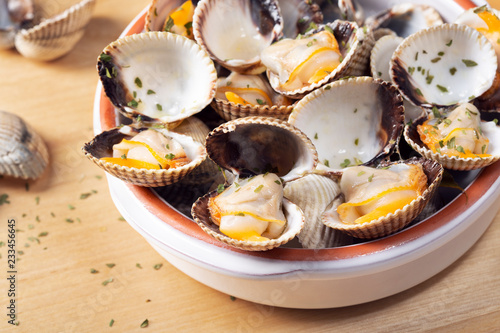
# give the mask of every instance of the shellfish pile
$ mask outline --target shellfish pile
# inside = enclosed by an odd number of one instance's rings
[[[117,177],[133,184],[152,187],[171,204],[193,219],[206,232],[222,242],[244,250],[257,251],[271,250],[295,239],[305,248],[329,248],[387,236],[423,219],[440,209],[438,189],[445,172],[477,170],[495,163],[500,157],[500,130],[495,121],[485,121],[497,116],[500,109],[500,77],[498,68],[500,27],[499,13],[486,6],[466,10],[455,22],[445,23],[436,9],[429,6],[401,3],[368,17],[356,1],[250,0],[154,0],[150,5],[143,32],[122,38],[112,43],[99,54],[97,68],[105,93],[117,111],[120,126],[104,131],[83,147],[84,152],[95,164]]]

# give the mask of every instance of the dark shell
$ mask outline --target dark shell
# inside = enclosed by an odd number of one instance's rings
[[[293,179],[313,170],[317,163],[317,155],[314,146],[309,138],[299,130],[286,122],[274,118],[258,117],[248,117],[234,120],[223,124],[212,131],[206,139],[206,145],[208,156],[217,164],[223,168],[243,177],[247,177],[268,172],[273,172],[286,181]]]
[[[323,22],[323,16],[319,7],[316,3],[300,0],[278,0],[280,9],[284,24],[283,33],[285,38],[295,38],[300,34],[304,34],[312,27]]]

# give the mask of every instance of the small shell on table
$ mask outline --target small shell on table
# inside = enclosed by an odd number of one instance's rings
[[[358,164],[377,164],[395,151],[404,126],[404,111],[402,97],[394,86],[387,82],[369,77],[358,77],[336,81],[321,88],[309,94],[297,103],[288,121],[301,130],[310,138],[316,147],[318,153],[319,161],[317,172],[339,174],[343,168]]]
[[[0,111],[0,175],[10,176],[18,178],[29,179],[35,179],[39,177],[47,167],[49,160],[49,154],[46,146],[42,139],[33,129],[33,128],[18,116],[8,112]]]
[[[321,216],[328,206],[340,193],[340,188],[337,181],[321,175],[310,174],[295,180],[287,183],[284,188],[284,196],[301,208],[304,214],[305,221],[304,226],[298,237],[299,241],[304,248],[320,249],[321,248],[328,248],[352,244],[352,238],[344,233],[335,230],[324,225],[321,220]]]
[[[76,44],[84,34],[86,25],[90,21],[96,0],[84,0],[76,4],[57,16],[44,20],[39,24],[29,29],[23,29],[16,35],[15,44],[16,49],[25,57],[46,61],[54,60],[68,53]]]
[[[218,63],[229,70],[245,74],[261,74],[265,69],[261,62],[260,55],[261,51],[279,38],[283,29],[283,23],[277,0],[258,1],[248,0],[201,0],[196,7],[193,19],[193,33],[198,44]]]
[[[139,133],[149,128],[137,128],[126,126],[112,129],[101,133],[92,140],[84,145],[83,150],[84,154],[95,164],[110,174],[128,183],[141,186],[150,187],[156,187],[169,185],[177,182],[191,172],[203,162],[206,158],[206,151],[201,143],[194,141],[192,137],[160,128],[152,129],[177,142],[182,146],[186,155],[190,162],[182,166],[165,169],[151,169],[123,166],[101,159],[113,156],[113,145],[120,143],[124,139],[128,139],[132,138]]]
[[[170,128],[177,126],[184,119],[199,112],[210,103],[215,94],[217,74],[213,63],[204,50],[199,47],[194,41],[176,34],[165,32],[146,32],[121,38],[107,46],[99,58],[97,63],[100,78],[106,95],[122,114],[129,118],[138,119],[146,123],[151,122],[161,123]],[[174,77],[175,84],[171,84]]]
[[[402,42],[394,53],[391,62],[391,74],[392,80],[397,86],[402,94],[415,105],[428,108],[452,106],[461,103],[467,102],[481,95],[490,88],[494,80],[497,69],[497,58],[490,42],[476,30],[465,25],[449,24],[444,24],[420,31],[408,37]]]
[[[362,223],[346,223],[341,220],[337,209],[344,201],[342,196],[332,202],[332,204],[321,217],[324,224],[332,228],[346,233],[356,238],[371,239],[386,236],[400,230],[412,222],[421,212],[432,197],[439,186],[443,173],[443,167],[438,163],[431,160],[421,158],[387,164],[386,167],[393,165],[397,168],[397,164],[420,165],[427,179],[426,185],[427,187],[423,193],[402,208],[398,209],[394,212],[370,221]],[[354,177],[361,177],[359,173],[358,176],[354,175]],[[372,182],[376,183],[374,177]],[[367,182],[371,182],[370,177]]]

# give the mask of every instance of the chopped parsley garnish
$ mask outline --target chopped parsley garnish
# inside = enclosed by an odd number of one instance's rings
[[[259,193],[262,189],[264,186],[263,184],[259,185],[254,191],[255,193]]]
[[[244,216],[246,215],[242,212],[237,212],[239,213],[235,213],[234,216]]]
[[[170,31],[174,25],[174,23],[173,19],[169,16],[167,21],[165,25],[164,31],[169,32],[170,32]]]
[[[345,159],[343,163],[340,164],[341,167],[344,168],[348,167],[351,163],[352,162],[348,159]]]
[[[450,47],[452,45],[453,41],[454,40],[450,40],[447,44],[446,42],[446,46]]]
[[[330,166],[329,161],[330,160],[325,159],[323,164],[327,167],[329,167]]]
[[[357,147],[359,144],[359,138],[356,138],[354,142],[354,143]]]
[[[441,57],[437,57],[431,60],[432,63],[436,63],[440,61],[441,59]]]
[[[266,104],[265,101],[264,101],[261,99],[256,99],[256,100],[259,105],[263,105]]]
[[[368,181],[368,182],[372,182],[374,175],[375,174],[373,174],[369,176]]]
[[[367,172],[363,171],[360,171],[357,175],[358,177],[363,175]]]
[[[140,326],[141,328],[145,328],[148,327],[149,323],[148,319],[145,319],[141,324]]]
[[[427,84],[431,84],[433,80],[434,76],[430,75],[429,74],[426,78],[426,80]]]
[[[455,67],[451,67],[449,71],[451,75],[454,75],[457,71],[457,69]]]
[[[463,147],[461,146],[457,146],[456,149],[458,152],[465,154],[465,151]]]
[[[156,94],[156,92],[150,89],[148,89],[147,93],[148,95],[155,94]]]
[[[162,263],[158,263],[160,264],[156,264],[152,267],[156,270],[158,270],[164,265]]]
[[[175,154],[171,153],[165,155],[165,159],[170,160],[174,159],[175,158]]]
[[[418,88],[416,88],[415,91],[416,94],[420,96],[424,96],[423,95],[420,89]]]
[[[136,77],[134,82],[138,88],[142,88],[142,82],[139,77]]]
[[[475,61],[467,59],[462,59],[462,62],[468,67],[473,67],[478,65]]]
[[[112,60],[112,57],[110,55],[103,53],[100,56],[100,60],[104,62],[108,62]]]
[[[219,194],[223,192],[225,188],[224,184],[219,184],[217,188],[217,191]]]
[[[438,56],[442,56],[440,57],[444,56],[445,53],[444,52],[440,52],[439,51]]]
[[[158,111],[162,111],[163,109],[161,104],[156,104],[156,107]]]
[[[126,154],[122,154],[124,155],[121,155],[121,159],[127,159],[127,158]]]
[[[440,91],[444,93],[449,92],[447,88],[443,86],[439,85],[436,85],[436,86]]]
[[[318,138],[318,133],[315,133],[314,138],[316,141]]]
[[[6,204],[10,204],[10,201],[8,199],[8,194],[4,194],[0,195],[0,205]]]
[[[128,106],[132,107],[136,107],[138,106],[138,102],[134,99],[127,103]]]

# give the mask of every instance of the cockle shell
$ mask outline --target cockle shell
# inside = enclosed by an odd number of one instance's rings
[[[253,175],[269,172],[275,173],[285,182],[293,180],[313,171],[318,162],[316,149],[310,139],[300,130],[286,122],[275,118],[261,117],[247,117],[237,119],[224,123],[215,129],[207,136],[206,145],[208,156],[218,165],[236,175],[243,177],[249,177]]]
[[[398,162],[396,163],[415,164],[420,164],[427,178],[427,189],[417,198],[402,208],[372,221],[360,224],[348,224],[341,221],[337,212],[337,208],[343,201],[339,199],[333,201],[332,204],[322,216],[322,220],[325,225],[348,234],[356,238],[371,239],[386,236],[400,230],[412,222],[420,213],[423,210],[427,203],[433,196],[441,181],[443,173],[443,167],[438,163],[428,159],[421,158]]]
[[[91,19],[96,0],[83,0],[56,16],[45,20],[39,24],[29,29],[23,29],[16,35],[15,42],[15,47],[23,56],[39,60],[48,61],[58,58],[68,53],[82,37],[85,31],[85,27]]]
[[[304,248],[320,249],[321,248],[329,248],[352,244],[352,238],[344,233],[335,230],[324,225],[321,220],[321,216],[328,206],[340,193],[340,188],[337,181],[321,175],[310,174],[285,184],[284,191],[284,196],[301,208],[304,214],[305,221],[304,226],[298,237],[299,241]]]
[[[165,32],[146,32],[121,38],[107,46],[99,58],[97,66],[104,91],[113,104],[127,117],[140,120],[144,122],[159,122],[170,128],[177,126],[182,120],[199,112],[210,103],[214,96],[217,74],[213,63],[204,50],[199,47],[194,41],[176,34]]]
[[[219,227],[211,220],[208,207],[209,199],[214,196],[218,195],[218,191],[213,191],[200,198],[193,204],[191,213],[195,222],[207,233],[216,239],[231,246],[244,250],[251,251],[266,251],[280,246],[292,240],[301,230],[304,224],[304,215],[299,207],[286,199],[283,199],[283,209],[286,219],[286,227],[280,237],[266,241],[244,241],[234,239],[220,232]]]
[[[105,131],[98,135],[92,140],[84,145],[83,150],[84,154],[88,158],[95,164],[110,174],[128,183],[146,187],[155,187],[169,185],[177,182],[188,174],[201,164],[206,159],[206,151],[201,143],[194,141],[192,137],[161,128],[154,129],[166,136],[171,137],[175,140],[180,143],[191,162],[183,166],[174,168],[164,169],[150,169],[130,167],[118,165],[111,162],[100,160],[104,157],[111,157],[113,154],[113,145],[122,141],[122,139],[129,139],[139,132],[149,128],[136,128],[128,126],[124,126],[115,128]]]
[[[402,97],[394,86],[387,82],[369,77],[358,77],[336,81],[310,93],[297,103],[289,118],[289,122],[304,132],[312,141],[316,147],[318,153],[319,161],[317,172],[339,174],[343,168],[361,163],[370,165],[378,163],[395,151],[404,126],[404,111]]]
[[[10,176],[18,178],[29,179],[35,179],[39,177],[46,168],[49,162],[49,155],[47,147],[40,136],[33,130],[33,128],[17,115],[4,111],[0,111],[0,175]]]
[[[430,108],[434,106],[445,107],[467,102],[479,96],[489,89],[493,82],[497,68],[497,59],[493,48],[490,42],[476,30],[465,25],[449,24],[445,24],[420,31],[408,37],[402,42],[394,53],[391,62],[391,78],[403,95],[415,105]]]
[[[153,0],[150,5],[148,11],[146,15],[145,24],[145,31],[164,31],[165,22],[167,21],[168,15],[178,8],[186,2],[186,0]]]
[[[250,0],[201,0],[196,7],[193,19],[193,33],[197,42],[214,60],[227,69],[244,74],[261,74],[265,69],[260,60],[261,51],[279,38],[283,29],[283,24],[277,0],[256,1]]]

